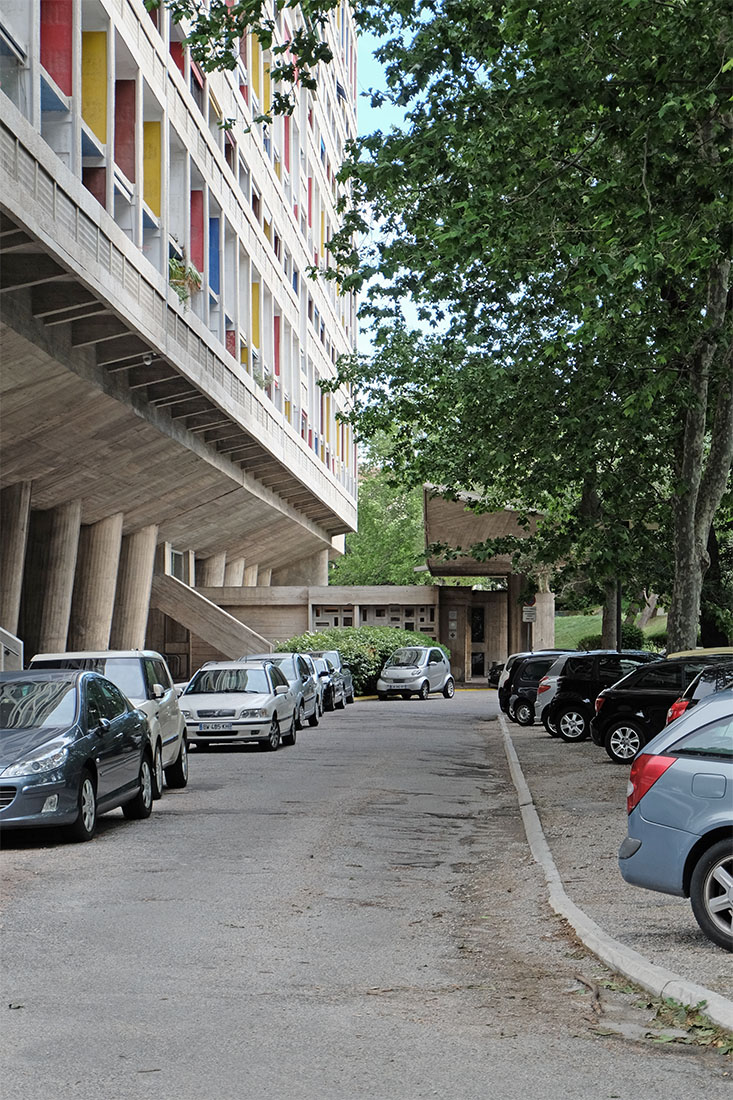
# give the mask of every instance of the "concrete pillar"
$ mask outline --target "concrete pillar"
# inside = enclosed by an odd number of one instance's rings
[[[113,615],[122,537],[123,513],[117,513],[93,525],[82,526],[81,530],[70,625],[69,646],[71,650],[108,649]]]
[[[315,587],[328,586],[328,572],[329,550],[325,549],[302,559],[292,565],[276,570],[271,582],[276,585],[303,585]]]
[[[240,557],[227,561],[224,576],[224,587],[241,587],[244,581],[245,561],[244,557]]]
[[[259,568],[258,564],[254,564],[245,567],[243,584],[247,587],[253,587],[258,585],[258,574]]]
[[[224,583],[226,564],[226,552],[221,552],[196,562],[196,587],[221,587]]]
[[[43,596],[38,643],[39,651],[65,651],[70,619],[73,589],[78,550],[81,521],[81,500],[76,500],[57,507],[48,513],[48,534],[45,575],[43,579]]]
[[[157,525],[152,525],[125,536],[122,540],[116,597],[110,641],[111,648],[122,649],[144,648],[158,531]]]
[[[507,648],[508,654],[522,651],[526,648],[522,632],[522,609],[520,603],[518,602],[524,578],[520,575],[510,574],[507,579]]]
[[[0,494],[0,626],[15,635],[18,629],[25,556],[30,518],[31,482],[19,482],[4,489]]]
[[[537,614],[536,620],[533,626],[533,649],[542,649],[555,648],[555,596],[553,592],[537,592],[535,605]]]
[[[260,568],[258,574],[258,580],[257,582],[259,586],[270,586],[272,578],[272,568]]]

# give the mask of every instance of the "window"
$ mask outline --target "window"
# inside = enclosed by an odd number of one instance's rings
[[[726,715],[683,738],[669,750],[680,756],[697,756],[723,758],[729,759],[733,757],[733,717]]]
[[[642,673],[634,679],[633,685],[635,688],[679,690],[681,681],[681,670],[679,666],[662,662],[655,662],[651,667],[644,669]]]

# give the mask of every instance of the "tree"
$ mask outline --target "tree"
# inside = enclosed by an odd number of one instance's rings
[[[414,571],[425,559],[424,530],[422,520],[422,492],[418,489],[397,491],[378,463],[372,463],[362,469],[359,488],[359,518],[358,531],[346,535],[346,554],[332,564],[328,583],[342,585],[406,585],[424,583],[424,575]]]
[[[389,419],[399,442],[391,462],[410,481],[428,478],[452,488],[477,488],[486,507],[509,502],[543,511],[541,556],[575,560],[602,581],[631,572],[637,588],[654,581],[655,556],[671,574],[670,644],[682,648],[695,644],[710,527],[728,482],[733,454],[733,354],[731,312],[731,23],[727,11],[712,0],[674,0],[664,4],[595,0],[477,0],[381,5],[375,25],[389,36],[380,54],[387,67],[388,98],[407,109],[405,126],[360,140],[347,167],[361,205],[332,246],[342,265],[353,265],[352,286],[371,279],[366,312],[375,328],[376,357],[343,365],[341,379],[363,387],[354,420],[366,437]],[[351,237],[366,228],[373,209],[380,211],[381,235],[356,260]],[[416,306],[422,327],[408,328],[401,308],[407,298]]]

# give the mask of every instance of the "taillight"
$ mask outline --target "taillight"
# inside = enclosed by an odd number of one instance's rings
[[[539,695],[546,691],[550,689],[550,681],[546,678],[544,678],[539,681],[537,689],[537,694]]]
[[[676,758],[663,755],[642,754],[634,759],[632,763],[627,788],[627,811],[629,815],[636,806],[653,785],[670,766],[675,763]]]
[[[596,715],[599,713],[605,701],[605,696],[602,694],[596,698],[595,703],[595,711]]]
[[[674,702],[667,712],[666,725],[673,721],[686,711],[689,705],[689,699],[680,698]]]

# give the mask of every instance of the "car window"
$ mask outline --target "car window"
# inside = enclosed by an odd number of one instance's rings
[[[146,689],[146,696],[149,700],[154,698],[153,685],[159,682],[155,661],[149,658],[144,658],[143,663],[144,674]]]
[[[589,679],[591,675],[592,669],[593,659],[588,657],[569,657],[565,662],[564,666],[561,671],[561,675],[581,679]]]
[[[712,693],[733,688],[733,664],[714,668],[707,668],[700,673],[698,678],[692,681],[685,692],[685,697],[698,700]]]
[[[101,667],[94,669],[102,675],[116,684],[127,697],[133,699],[145,699],[148,695],[140,660],[136,658],[109,658],[100,662]]]
[[[242,668],[211,668],[199,670],[188,684],[183,694],[219,694],[242,693],[269,694],[270,688],[265,668],[250,669]]]
[[[634,686],[646,689],[679,689],[681,682],[681,673],[680,666],[659,662],[651,665],[642,670],[634,682]]]
[[[441,663],[443,655],[440,651],[436,650],[430,650],[429,661],[431,663]]]
[[[100,679],[95,678],[87,683],[87,717],[88,727],[92,729],[99,725],[100,719],[114,720],[127,708],[122,699],[122,710],[119,703],[122,698],[119,691],[115,690],[116,698],[110,694],[105,683]]]
[[[289,687],[289,682],[282,669],[277,665],[273,665],[271,670],[273,685],[276,686],[284,686]]]
[[[156,681],[167,690],[173,686],[169,671],[164,661],[155,659],[153,663],[155,668],[156,677]]]
[[[724,757],[728,758],[733,757],[733,715],[726,715],[713,722],[689,734],[673,745],[668,751],[678,755]]]
[[[301,677],[305,679],[309,678],[310,672],[308,666],[304,660],[298,656],[297,661],[298,672]]]
[[[128,712],[128,703],[118,688],[112,682],[100,680],[96,682],[104,702],[104,707],[103,716],[112,720]]]
[[[555,662],[554,658],[541,659],[526,661],[522,668],[518,671],[518,678],[530,681],[538,681],[551,667]]]
[[[76,689],[74,681],[60,679],[49,681],[16,680],[0,683],[0,727],[5,730],[69,726],[74,722],[76,714]]]

